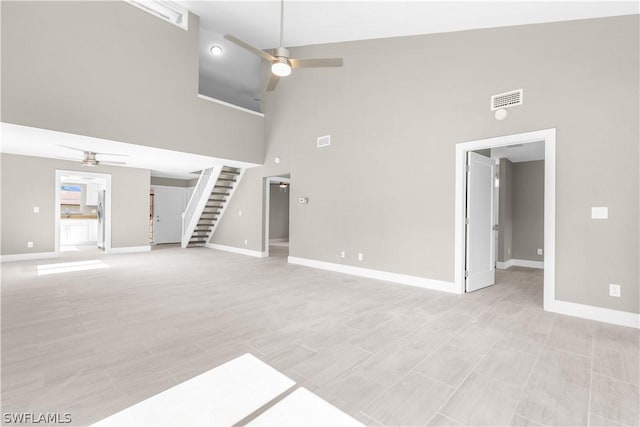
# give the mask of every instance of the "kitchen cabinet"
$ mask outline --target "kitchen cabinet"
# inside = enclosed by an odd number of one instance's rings
[[[86,192],[85,205],[93,206],[97,206],[98,202],[98,196],[99,186],[98,184],[88,183],[86,186]]]
[[[97,219],[61,219],[60,240],[61,245],[89,244],[97,242]]]

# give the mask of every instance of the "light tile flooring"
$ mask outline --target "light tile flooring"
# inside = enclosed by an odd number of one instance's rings
[[[272,258],[258,259],[206,249],[165,247],[143,254],[101,256],[111,268],[37,277],[35,261],[2,264],[2,412],[71,412],[74,425],[87,425],[243,354],[252,353],[314,393],[368,425],[639,425],[639,335],[637,330],[543,312],[541,271],[515,268],[499,273],[496,286],[461,296],[289,265],[278,254],[287,248],[272,248]],[[96,255],[92,252],[67,252],[61,262]]]

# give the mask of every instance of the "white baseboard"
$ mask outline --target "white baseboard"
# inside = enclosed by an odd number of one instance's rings
[[[266,257],[266,252],[252,250],[241,248],[209,243],[207,243],[203,246],[208,248],[213,249],[229,252],[250,256],[257,257]]]
[[[441,291],[460,294],[460,290],[455,286],[453,282],[449,282],[426,278],[376,270],[314,260],[289,256],[287,261],[290,263],[315,268],[352,275],[402,284]]]
[[[519,259],[510,259],[504,262],[496,262],[496,268],[501,269],[507,269],[513,266],[522,267],[541,269],[544,269],[544,262],[540,261],[525,260]]]
[[[40,252],[38,253],[25,253],[21,254],[1,255],[0,258],[0,262],[7,262],[20,261],[42,259],[46,259],[59,257],[59,253],[55,252]]]
[[[149,245],[145,245],[147,246],[140,246],[122,247],[112,248],[106,251],[104,253],[113,254],[128,253],[147,252],[151,250],[151,246]]]
[[[640,329],[640,314],[587,305],[558,300],[554,300],[549,307],[545,306],[545,310],[552,312],[603,322],[612,324]]]

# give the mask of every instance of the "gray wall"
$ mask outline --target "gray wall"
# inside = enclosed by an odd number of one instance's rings
[[[2,255],[44,252],[53,252],[55,244],[55,169],[86,171],[77,162],[6,154],[0,154],[2,206],[1,211],[1,246],[0,250]],[[149,245],[149,170],[100,165],[91,169],[91,172],[112,174],[112,248]],[[27,248],[27,241],[34,241],[34,248]],[[35,206],[41,208],[38,214],[32,213]]]
[[[513,258],[512,254],[513,250],[512,230],[513,226],[512,217],[512,168],[513,164],[509,159],[501,158],[499,166],[499,203],[498,222],[499,226],[498,243],[498,253],[497,257],[499,262],[504,262]]]
[[[537,248],[544,248],[544,161],[520,162],[515,163],[503,158],[500,162],[499,216],[498,261],[504,262],[513,259],[518,259],[534,261],[544,261],[544,255],[537,255]]]
[[[544,248],[544,161],[534,161],[513,163],[512,174],[512,190],[513,250],[511,258],[536,261],[544,261],[544,255],[537,255],[537,248]]]
[[[194,185],[191,185],[191,180],[179,179],[159,177],[150,176],[150,185],[172,186],[175,187],[189,187]]]
[[[225,215],[213,242],[240,247],[262,249],[262,185],[264,177],[291,172],[293,198],[309,196],[309,205],[292,205],[290,255],[335,263],[340,250],[347,251],[346,264],[449,281],[454,280],[454,223],[455,143],[549,128],[557,128],[556,205],[556,297],[562,300],[638,313],[639,211],[638,44],[639,16],[630,16],[323,45],[294,49],[292,54],[303,57],[343,56],[344,68],[299,70],[280,82],[277,90],[264,96],[266,147],[266,166],[248,171],[230,205],[231,210],[243,209],[243,215]],[[488,107],[490,95],[524,87],[524,105],[512,108],[506,121],[496,121]],[[590,206],[609,206],[610,219],[602,222],[590,219]],[[317,136],[332,134],[332,146],[321,149],[314,147]],[[622,284],[622,298],[608,297],[608,283]],[[364,261],[357,262],[357,252],[364,252]],[[272,160],[278,155],[282,160],[278,165]]]
[[[269,235],[270,239],[282,239],[289,238],[289,216],[290,188],[285,189],[280,188],[278,184],[270,184],[270,199],[269,222]]]
[[[12,123],[216,157],[260,163],[263,159],[263,118],[198,98],[198,17],[191,14],[188,32],[122,1],[56,2],[24,2],[2,1],[2,95],[2,121]]]

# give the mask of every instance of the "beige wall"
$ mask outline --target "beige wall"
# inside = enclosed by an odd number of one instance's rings
[[[497,260],[500,262],[505,262],[513,258],[512,254],[513,250],[513,245],[512,232],[513,228],[512,213],[512,168],[513,164],[509,159],[501,158],[499,166],[499,185],[498,214],[499,233],[498,238],[498,251]]]
[[[537,255],[537,248],[544,249],[544,161],[533,161],[513,163],[512,172],[512,208],[513,230],[512,240],[513,244],[513,250],[511,258],[535,261],[544,261],[544,255]]]
[[[150,185],[160,185],[164,186],[183,187],[188,187],[192,186],[191,184],[191,180],[179,179],[159,177],[155,177],[151,176],[150,179]]]
[[[536,261],[544,261],[544,255],[537,255],[537,248],[544,249],[544,161],[519,162],[515,163],[503,158],[500,162],[499,217],[498,261],[504,262],[513,259]]]
[[[270,192],[269,235],[270,239],[289,239],[289,220],[290,188],[283,189],[277,184],[270,184]]]
[[[2,121],[17,124],[228,159],[260,163],[263,159],[263,118],[198,98],[198,17],[190,15],[189,32],[161,20],[123,1],[56,2],[2,1],[2,71]]]
[[[55,243],[55,173],[56,169],[86,171],[75,162],[34,157],[0,154],[2,203],[1,210],[1,254],[6,255],[45,252],[53,252]],[[91,169],[91,172],[111,174],[112,184],[112,248],[148,245],[149,197],[149,170],[109,166],[98,166]],[[34,241],[34,248],[27,248],[27,241]],[[33,210],[36,206],[40,208],[40,212],[34,215]]]
[[[293,50],[294,56],[343,56],[344,68],[298,70],[280,83],[277,90],[264,96],[266,144],[266,166],[248,171],[229,207],[243,210],[243,215],[225,215],[213,242],[235,246],[262,249],[262,178],[291,172],[293,198],[309,196],[309,205],[292,204],[290,255],[335,263],[340,250],[347,253],[345,264],[453,282],[454,276],[454,223],[455,143],[549,128],[557,128],[556,207],[556,297],[561,300],[638,313],[639,207],[638,16],[619,17],[313,46]],[[524,105],[512,108],[506,121],[496,121],[489,109],[490,95],[524,87]],[[590,220],[590,206],[609,206],[610,220]],[[317,136],[332,134],[332,146],[321,149],[314,147]],[[622,284],[622,298],[608,297],[608,283]],[[357,252],[364,252],[364,261],[357,262]],[[278,155],[282,160],[278,165],[272,160]]]

